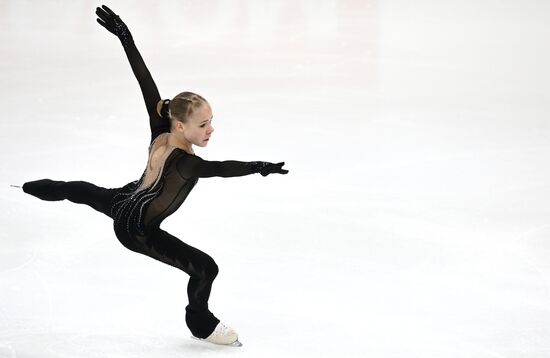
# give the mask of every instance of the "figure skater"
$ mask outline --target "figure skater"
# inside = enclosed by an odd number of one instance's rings
[[[189,303],[186,307],[186,323],[194,337],[216,344],[240,346],[236,331],[220,322],[209,309],[208,301],[213,281],[218,273],[218,266],[209,255],[183,242],[160,228],[162,221],[178,209],[200,178],[215,177],[233,177],[259,173],[263,176],[273,173],[287,174],[288,170],[282,169],[284,163],[227,161],[207,161],[194,154],[193,146],[206,147],[214,130],[212,126],[212,110],[208,102],[200,95],[190,92],[182,92],[170,100],[161,100],[158,90],[142,58],[135,45],[131,34],[124,22],[106,6],[96,8],[97,22],[119,38],[142,91],[150,121],[151,139],[147,166],[140,179],[119,188],[108,189],[83,181],[57,181],[46,179],[27,182],[22,187],[24,192],[48,201],[68,200],[76,203],[85,204],[113,219],[115,233],[119,241],[128,249],[148,256],[184,271],[190,276],[187,288]]]

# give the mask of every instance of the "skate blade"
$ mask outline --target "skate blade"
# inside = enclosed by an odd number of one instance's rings
[[[200,338],[193,336],[191,336],[192,339],[210,344],[212,344],[218,346],[225,346],[238,347],[242,347],[242,343],[238,340],[237,340],[234,342],[227,344],[218,344],[210,342],[205,339]]]

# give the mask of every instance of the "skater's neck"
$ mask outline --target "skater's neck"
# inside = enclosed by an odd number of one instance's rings
[[[177,136],[172,133],[171,132],[168,138],[168,144],[171,146],[179,148],[187,152],[187,153],[194,154],[193,147],[192,149],[192,144],[184,138],[183,140],[179,139]]]

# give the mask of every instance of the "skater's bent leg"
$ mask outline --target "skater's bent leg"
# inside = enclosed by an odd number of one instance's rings
[[[180,269],[190,275],[187,291],[189,300],[189,304],[186,308],[186,322],[193,335],[200,338],[206,338],[213,332],[219,321],[209,310],[208,303],[213,282],[218,273],[218,267],[214,260],[207,254],[183,242],[177,238],[160,229],[149,232],[142,242],[143,246],[139,252]]]
[[[84,181],[72,181],[68,182],[62,181],[55,181],[48,179],[26,182],[23,186],[23,191],[39,198],[43,200],[54,201],[62,200],[66,199],[73,202],[87,205],[98,211],[110,216],[110,205],[113,194],[113,190],[100,187]]]

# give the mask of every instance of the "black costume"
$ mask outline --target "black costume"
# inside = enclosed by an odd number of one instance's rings
[[[259,173],[265,176],[271,173],[287,173],[281,167],[283,163],[275,164],[264,162],[216,161],[206,161],[179,148],[174,148],[167,157],[156,181],[149,187],[142,186],[146,171],[141,178],[120,188],[106,189],[84,181],[67,182],[44,179],[25,183],[22,187],[24,191],[41,199],[50,201],[67,199],[73,202],[85,204],[114,219],[114,230],[119,241],[128,249],[146,255],[182,270],[190,275],[187,292],[190,304],[186,307],[186,322],[193,335],[200,338],[205,338],[213,332],[219,321],[209,310],[208,301],[212,284],[218,272],[218,268],[214,260],[207,254],[186,244],[160,228],[161,222],[181,205],[200,178],[217,176],[222,177],[231,177]],[[104,6],[104,10],[98,8],[96,12],[102,21],[98,22],[119,37],[141,88],[150,120],[151,136],[150,152],[155,140],[171,130],[169,121],[158,115],[156,107],[161,98],[154,82],[126,26],[117,15]]]

